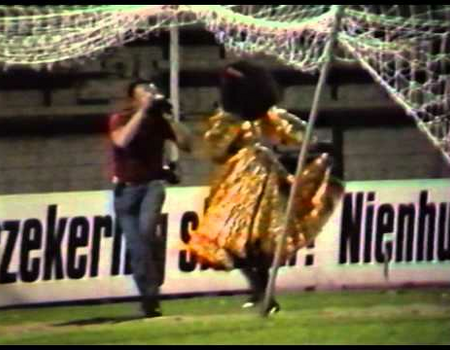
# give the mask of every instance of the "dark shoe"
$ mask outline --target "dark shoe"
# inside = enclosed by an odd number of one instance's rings
[[[279,304],[274,299],[269,305],[267,309],[267,315],[271,315],[276,313],[280,311],[281,308]]]
[[[160,304],[158,299],[154,298],[144,298],[142,302],[142,310],[146,318],[150,318],[162,316],[162,314]]]
[[[160,317],[162,316],[162,312],[159,310],[153,310],[149,312],[145,312],[144,315],[145,318],[151,318]]]

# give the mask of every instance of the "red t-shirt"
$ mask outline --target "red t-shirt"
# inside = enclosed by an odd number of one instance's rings
[[[174,132],[168,121],[164,118],[155,116],[146,118],[142,121],[137,133],[127,147],[121,148],[113,144],[112,147],[113,174],[123,182],[134,182],[139,183],[164,178],[162,174],[164,145],[164,140],[177,140]],[[110,134],[115,130],[125,125],[131,118],[133,113],[118,113],[111,116],[109,122],[109,130]]]

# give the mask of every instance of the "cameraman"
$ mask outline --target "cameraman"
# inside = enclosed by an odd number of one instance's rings
[[[127,249],[130,254],[134,280],[141,296],[142,309],[146,317],[154,317],[161,316],[159,297],[159,287],[162,282],[161,270],[157,268],[157,258],[162,252],[158,251],[159,244],[156,229],[165,199],[165,181],[168,173],[163,168],[164,147],[165,141],[170,140],[176,143],[179,148],[191,153],[191,138],[188,131],[179,123],[167,117],[170,111],[170,103],[163,96],[159,94],[155,86],[145,81],[135,81],[130,84],[127,91],[128,102],[126,108],[122,112],[111,115],[109,122],[109,135],[112,142],[114,197],[114,207],[116,216],[125,234]]]

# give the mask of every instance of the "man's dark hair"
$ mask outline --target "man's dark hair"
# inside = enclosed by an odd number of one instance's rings
[[[147,85],[151,82],[143,79],[138,79],[133,81],[127,86],[126,94],[127,92],[127,97],[132,98],[134,97],[134,93],[135,89],[138,85]]]
[[[254,120],[265,114],[269,109],[280,101],[281,97],[278,86],[274,78],[267,69],[255,63],[244,60],[240,60],[225,67],[221,75],[221,95],[222,105],[225,111],[237,114],[242,118],[248,120]]]

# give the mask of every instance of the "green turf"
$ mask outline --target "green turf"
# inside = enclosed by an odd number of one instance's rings
[[[281,312],[266,319],[259,318],[258,310],[244,310],[240,307],[246,296],[218,297],[204,297],[163,301],[164,317],[152,319],[138,319],[138,303],[125,303],[94,306],[59,307],[0,311],[0,344],[203,344],[450,344],[450,290],[408,290],[395,292],[377,291],[308,292],[279,295],[278,299],[282,306]]]

